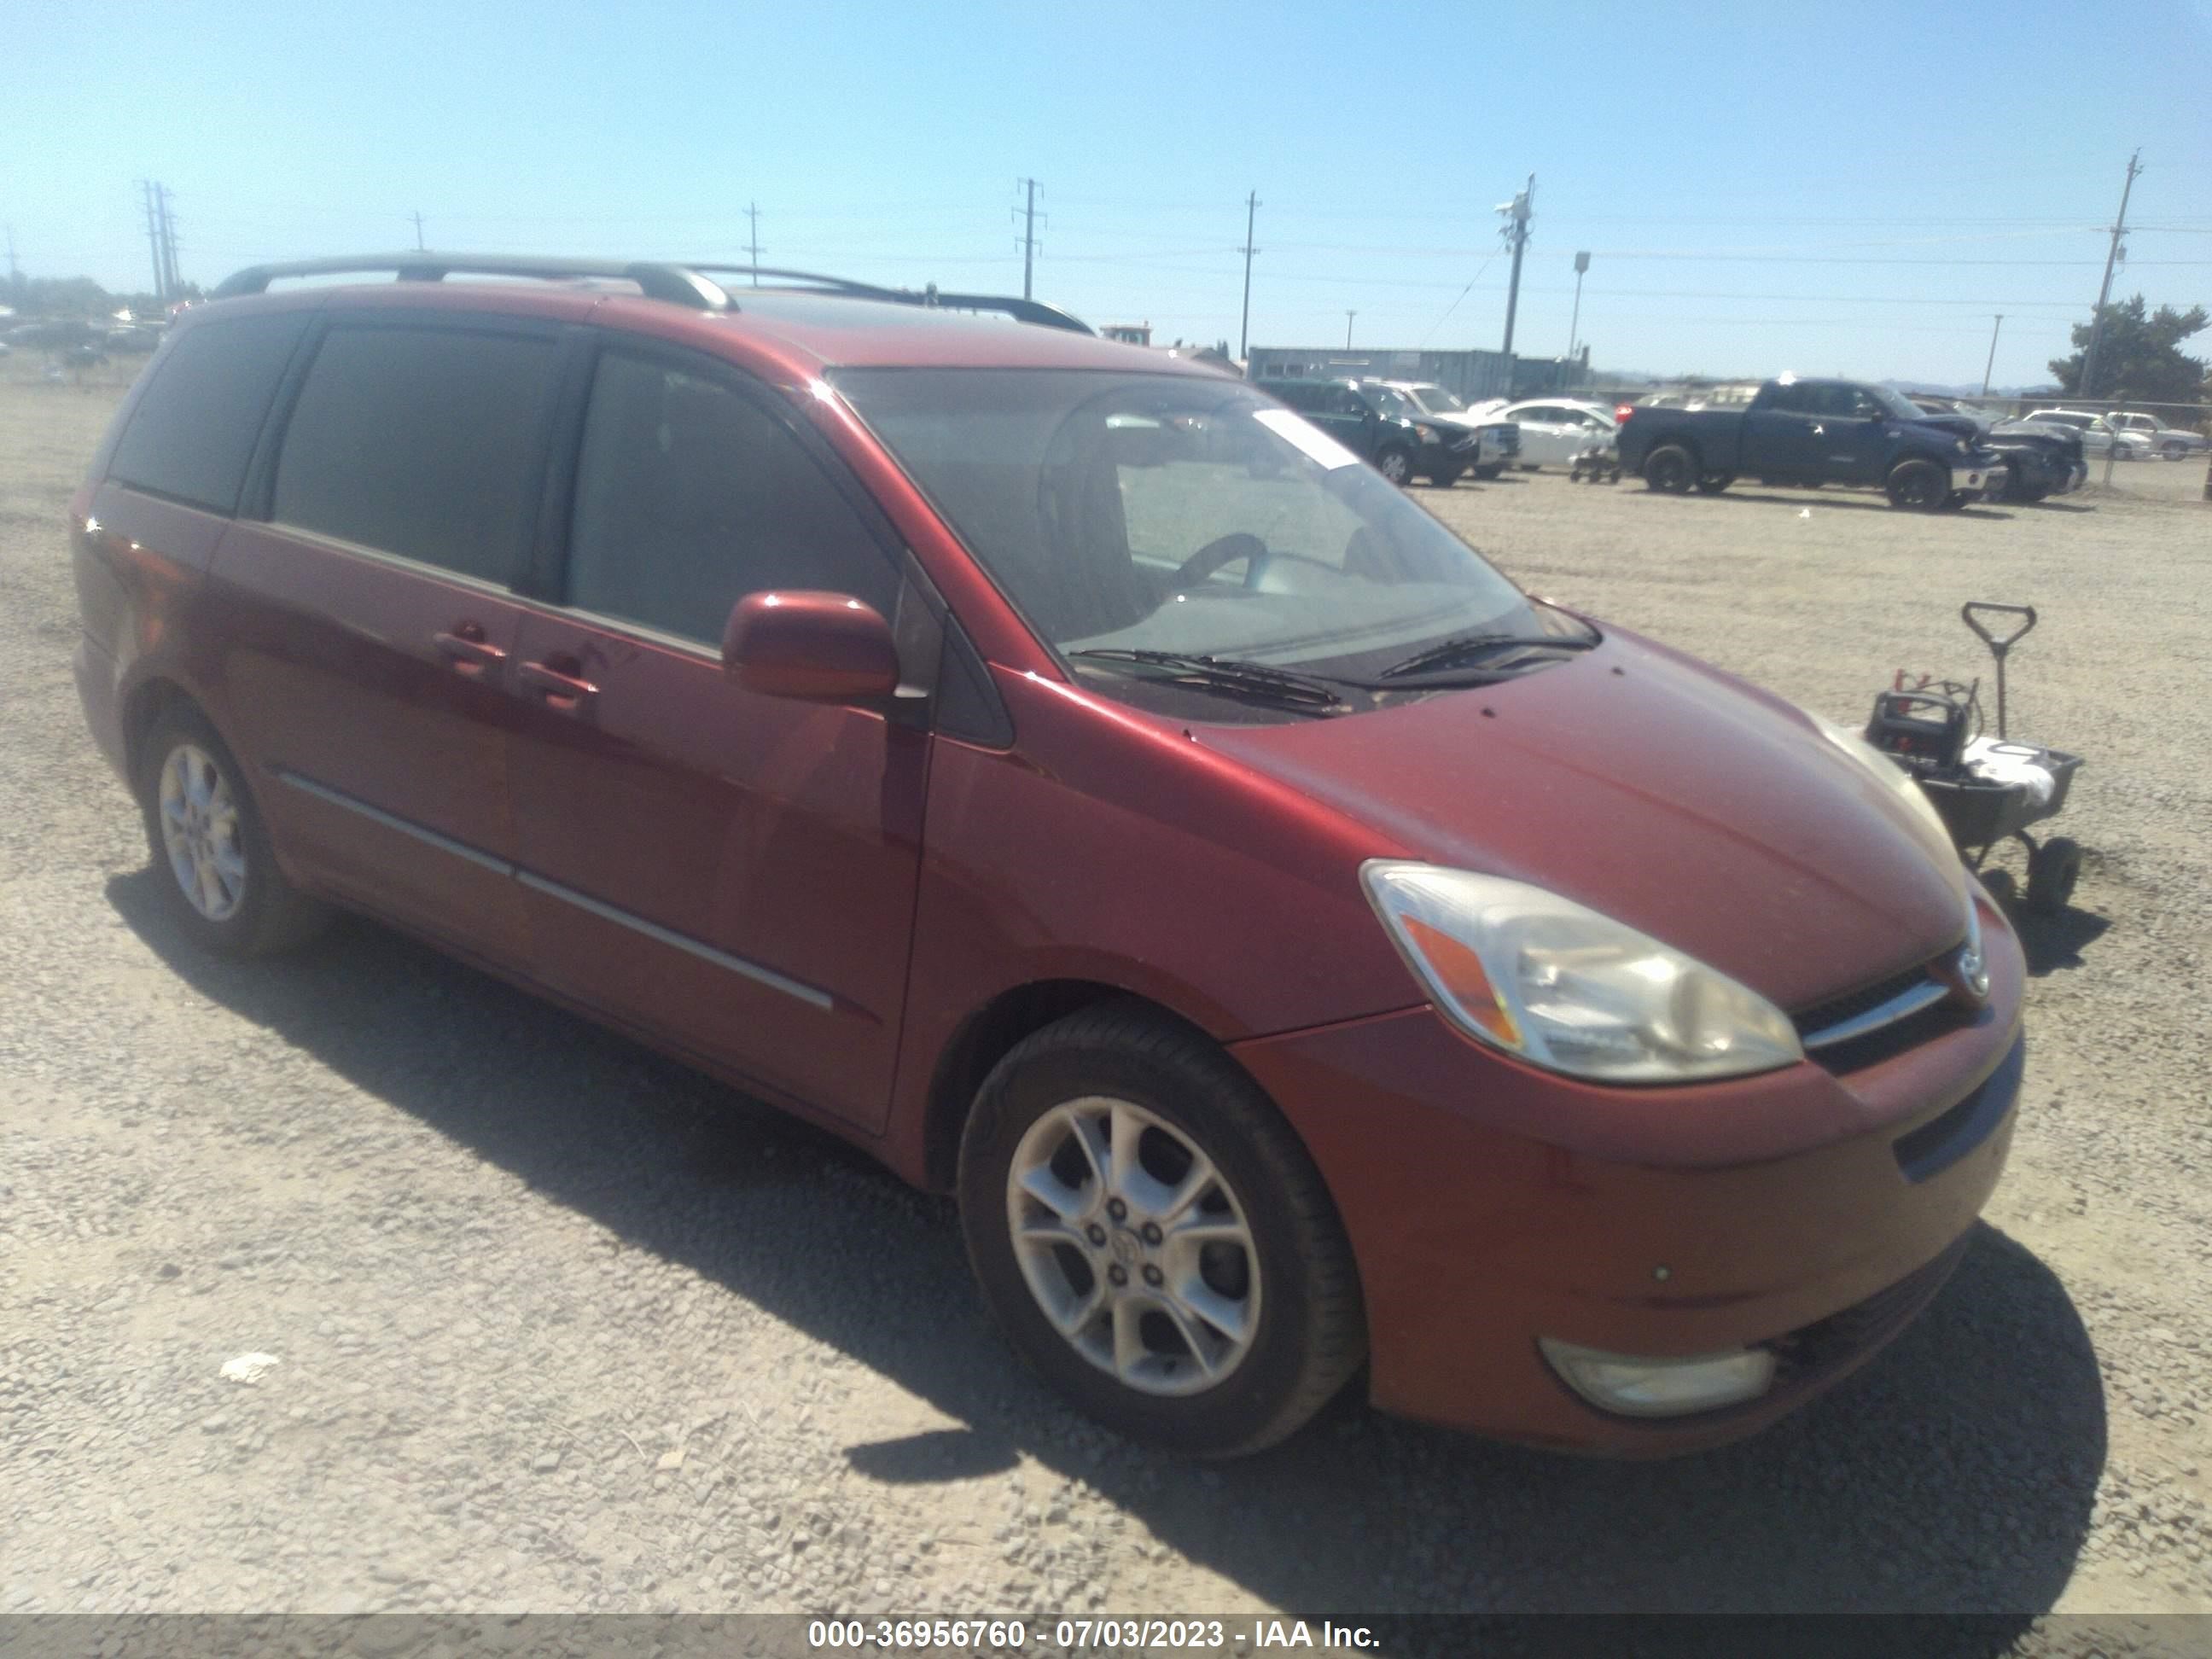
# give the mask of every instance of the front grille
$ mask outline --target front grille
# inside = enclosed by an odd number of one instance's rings
[[[1969,1247],[1972,1235],[1969,1231],[1923,1267],[1850,1307],[1763,1345],[1776,1355],[1776,1373],[1771,1394],[1813,1386],[1887,1341],[1915,1317],[1942,1287]]]
[[[1862,988],[1796,1012],[1791,1018],[1802,1038],[1808,1038],[1874,1009],[1929,979],[1931,963],[1923,963]]]

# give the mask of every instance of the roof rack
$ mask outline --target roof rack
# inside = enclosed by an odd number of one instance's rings
[[[648,297],[701,311],[737,310],[726,284],[714,276],[740,276],[775,279],[775,286],[804,285],[830,294],[931,308],[1000,313],[1027,323],[1088,334],[1094,331],[1071,314],[1027,298],[939,291],[933,283],[921,290],[889,288],[813,272],[737,264],[650,262],[518,255],[473,255],[418,250],[395,253],[331,257],[261,264],[235,272],[211,292],[211,300],[264,293],[273,281],[289,277],[389,272],[398,281],[440,282],[450,276],[522,276],[550,281],[596,279],[628,280]]]
[[[390,254],[331,257],[258,264],[234,273],[211,293],[215,300],[264,292],[272,281],[282,277],[390,271],[400,281],[438,282],[451,275],[524,276],[548,280],[591,278],[629,280],[648,296],[698,310],[727,309],[729,299],[720,288],[685,266],[665,263],[510,255],[474,255],[415,251]]]
[[[1024,297],[942,292],[933,283],[921,289],[889,288],[818,273],[787,269],[716,263],[691,264],[684,268],[704,275],[756,276],[777,279],[775,287],[802,283],[841,295],[939,309],[996,312],[1030,324],[1088,334],[1095,331],[1066,312]]]

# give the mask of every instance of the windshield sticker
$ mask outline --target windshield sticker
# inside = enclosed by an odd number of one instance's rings
[[[1303,416],[1286,410],[1260,410],[1253,411],[1252,418],[1287,441],[1324,468],[1331,470],[1358,464],[1359,458],[1352,452],[1310,423]]]

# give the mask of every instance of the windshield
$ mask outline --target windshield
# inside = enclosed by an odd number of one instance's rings
[[[1869,386],[1862,388],[1895,418],[1909,421],[1918,421],[1928,413],[1899,392],[1886,386]]]
[[[1463,412],[1468,407],[1456,395],[1440,386],[1425,384],[1406,388],[1406,395],[1414,401],[1426,412],[1433,414]]]
[[[981,369],[840,371],[836,384],[932,500],[1038,635],[1059,651],[1135,650],[1206,655],[1364,681],[1437,641],[1473,632],[1542,633],[1545,626],[1519,590],[1391,484],[1310,422],[1238,383],[1220,379],[1109,372]]]

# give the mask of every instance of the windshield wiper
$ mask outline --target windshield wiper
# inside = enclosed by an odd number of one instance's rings
[[[1381,672],[1381,679],[1389,680],[1407,677],[1511,650],[1540,648],[1580,651],[1593,648],[1598,642],[1597,637],[1579,638],[1550,635],[1521,635],[1480,632],[1444,641]]]
[[[1346,701],[1322,679],[1265,665],[1206,655],[1150,649],[1101,647],[1068,652],[1071,659],[1115,664],[1131,664],[1173,671],[1168,677],[1176,683],[1231,695],[1251,696],[1315,709],[1344,708]]]

